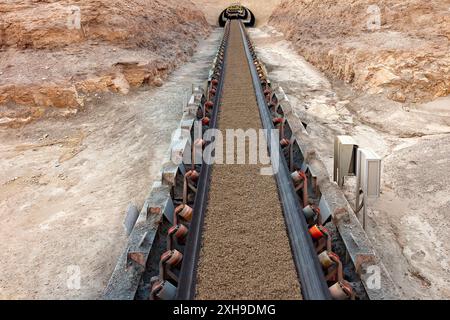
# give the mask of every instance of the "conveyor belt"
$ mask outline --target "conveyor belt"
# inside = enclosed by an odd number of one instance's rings
[[[208,204],[204,227],[197,282],[197,299],[297,299],[301,298],[299,285],[293,261],[277,191],[276,183],[273,177],[259,174],[263,164],[215,164],[212,172]],[[239,21],[233,20],[231,25],[224,85],[220,107],[219,122],[218,126],[225,138],[227,129],[260,130],[261,124],[254,88],[242,38]],[[249,145],[245,154],[248,161]],[[264,140],[261,145],[266,149],[266,144]]]

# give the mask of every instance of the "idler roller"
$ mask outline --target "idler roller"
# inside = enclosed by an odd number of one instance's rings
[[[353,301],[354,297],[353,290],[351,286],[347,281],[343,280],[338,282],[337,282],[329,288],[330,292],[331,295],[334,300],[345,300],[352,299]]]
[[[209,126],[210,121],[209,117],[206,116],[202,118],[202,124],[205,126]]]
[[[192,219],[193,209],[189,206],[185,204],[180,204],[182,205],[177,206],[175,210],[175,214],[184,220],[188,222],[190,222]]]
[[[302,210],[308,224],[310,226],[317,222],[317,224],[320,220],[320,208],[317,207],[312,205],[307,205]]]
[[[210,101],[205,102],[204,106],[205,106],[206,111],[209,111],[213,108],[214,104],[213,102],[209,100]]]
[[[284,118],[282,117],[276,117],[274,118],[273,119],[273,123],[276,127],[277,126],[281,124],[284,123]]]
[[[300,170],[298,170],[291,173],[291,177],[293,181],[296,186],[304,182],[307,178],[306,179],[306,174],[302,171]]]
[[[178,266],[181,262],[183,258],[183,257],[182,253],[175,249],[171,250],[169,250],[165,252],[161,255],[160,263],[163,265],[168,265],[166,266],[174,267]]]
[[[309,229],[310,236],[311,235],[314,240],[318,240],[329,234],[328,230],[323,226],[317,225],[317,224],[313,226]]]
[[[168,281],[159,279],[159,277],[153,277],[150,282],[151,282],[151,287],[150,300],[174,300],[176,295],[177,288],[173,284]]]
[[[188,170],[190,171],[186,172],[185,177],[186,179],[190,179],[190,180],[195,182],[196,181],[198,180],[199,174],[196,170]]]
[[[318,255],[318,256],[320,263],[324,270],[326,270],[328,269],[335,264],[333,258],[332,260],[331,255],[335,255],[336,257],[336,254],[332,252],[323,251],[323,252]]]
[[[331,251],[331,236],[329,232],[324,226],[317,224],[316,224],[309,228],[309,232],[313,240],[315,246],[316,252],[320,253],[324,250]]]
[[[168,230],[168,236],[171,237],[175,238],[179,244],[184,244],[188,233],[188,231],[187,227],[182,224],[178,224],[173,226]]]
[[[287,138],[283,138],[280,140],[280,144],[282,148],[284,148],[288,146],[289,146],[290,143],[288,139]]]
[[[303,188],[303,194],[302,198],[303,202],[303,206],[307,206],[309,203],[309,197],[307,188],[308,184],[308,180],[305,172],[301,171],[302,170],[298,170],[291,173],[291,177],[293,180],[296,192]],[[292,147],[291,150],[289,151],[292,151]]]

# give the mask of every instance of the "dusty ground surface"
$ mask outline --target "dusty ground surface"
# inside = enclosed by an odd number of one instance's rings
[[[275,7],[282,1],[280,0],[264,0],[263,3],[259,0],[244,0],[240,1],[226,0],[219,0],[215,1],[209,0],[192,0],[200,10],[204,13],[209,24],[213,25],[217,25],[219,15],[225,8],[237,2],[245,6],[251,10],[254,14],[256,18],[256,25],[261,26],[267,23],[268,20]]]
[[[329,76],[340,79],[352,84],[355,88],[374,94],[380,94],[399,102],[419,102],[430,101],[450,94],[450,4],[448,0],[427,1],[417,0],[382,0],[378,1],[360,0],[353,1],[319,0],[308,1],[300,0],[285,0],[275,10],[271,16],[269,23],[285,34],[288,39],[292,41],[301,55]]]
[[[450,299],[449,283],[450,269],[449,265],[450,241],[448,218],[450,203],[450,168],[449,164],[450,144],[450,98],[441,98],[429,103],[405,105],[380,96],[361,93],[342,81],[330,81],[297,53],[297,47],[285,40],[282,34],[269,27],[252,30],[250,34],[255,41],[258,55],[267,65],[270,78],[284,88],[300,119],[308,124],[307,129],[312,137],[316,137],[316,148],[331,174],[333,167],[333,140],[335,135],[346,134],[353,135],[361,147],[371,148],[383,158],[382,196],[372,204],[369,210],[368,235],[405,299]],[[347,196],[352,200],[351,180],[347,182]]]
[[[215,164],[212,171],[208,205],[205,219],[201,251],[198,268],[197,299],[301,299],[300,290],[275,182],[274,177],[260,174],[263,164]],[[249,68],[247,62],[238,22],[234,20],[231,26],[223,93],[219,118],[219,128],[225,138],[226,129],[260,129],[261,125],[259,117],[254,117],[259,113]],[[249,152],[247,147],[246,158]]]
[[[209,28],[204,16],[188,1],[180,2],[173,0],[161,1],[157,0],[107,1],[103,0],[91,1],[82,0],[72,1],[61,1],[13,0],[0,3],[0,126],[17,126],[43,116],[70,115],[82,109],[87,98],[94,93],[115,92],[128,93],[131,87],[146,85],[160,86],[170,72],[192,55],[198,39],[206,35]]]
[[[172,132],[178,127],[182,112],[182,107],[191,91],[192,83],[200,84],[207,78],[210,64],[220,39],[221,30],[217,30],[206,40],[200,42],[196,53],[188,63],[174,72],[161,88],[133,90],[126,96],[109,93],[91,97],[86,102],[86,109],[70,119],[43,119],[18,129],[0,128],[0,261],[0,299],[89,299],[100,298],[126,240],[125,232],[122,226],[127,205],[132,202],[140,207],[160,169],[161,162],[168,151]],[[77,272],[69,266],[79,266],[81,285],[80,290],[68,288],[67,282],[72,285]]]

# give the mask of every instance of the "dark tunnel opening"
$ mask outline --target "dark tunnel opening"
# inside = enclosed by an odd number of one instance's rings
[[[234,5],[228,7],[222,11],[218,19],[218,22],[220,27],[224,27],[227,21],[227,20],[238,19],[242,20],[242,21],[246,27],[252,27],[255,25],[256,19],[252,11],[249,9],[243,6],[239,5]]]

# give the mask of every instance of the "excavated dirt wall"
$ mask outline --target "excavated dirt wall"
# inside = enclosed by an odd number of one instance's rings
[[[73,114],[83,107],[87,96],[110,91],[125,94],[132,88],[147,84],[160,86],[166,77],[173,69],[192,55],[198,39],[207,35],[209,31],[209,27],[202,13],[198,11],[190,1],[180,2],[173,0],[161,1],[157,0],[107,1],[103,0],[91,1],[17,0],[0,3],[0,125],[15,125],[28,122],[45,114]]]
[[[427,1],[415,0],[372,1],[364,0],[285,0],[275,9],[268,22],[284,33],[287,39],[292,41],[300,54],[326,74],[344,80],[360,90],[375,94],[382,94],[395,101],[403,103],[427,101],[450,94],[450,8],[448,0]]]

